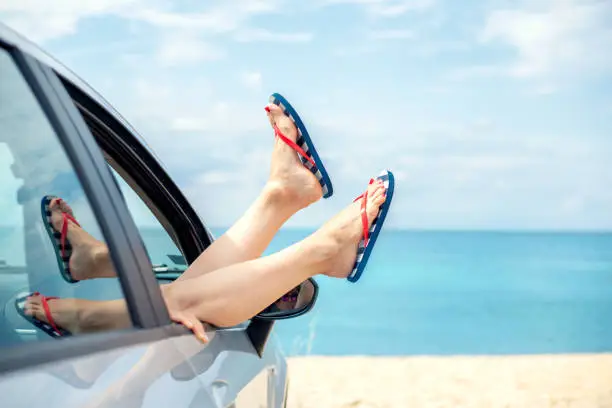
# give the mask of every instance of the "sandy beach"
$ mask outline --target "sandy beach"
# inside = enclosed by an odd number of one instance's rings
[[[593,408],[612,407],[612,354],[588,355],[495,356],[419,357],[299,357],[289,358],[290,382],[288,408],[351,408],[424,407],[431,408],[454,407],[502,408],[518,407]]]

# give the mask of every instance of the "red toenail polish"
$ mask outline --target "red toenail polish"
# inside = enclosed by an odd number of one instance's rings
[[[269,113],[270,111],[270,108],[271,107],[267,106],[263,109],[267,110],[265,111]]]

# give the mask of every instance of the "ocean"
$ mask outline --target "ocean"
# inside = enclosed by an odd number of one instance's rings
[[[612,352],[612,233],[439,232],[382,230],[362,279],[354,284],[344,280],[316,277],[320,290],[316,306],[306,316],[276,322],[273,335],[286,355],[418,355],[571,353]],[[114,298],[119,289],[116,281],[111,279],[81,282],[78,293],[61,292],[75,287],[63,282],[58,274],[55,289],[44,287],[36,289],[62,296]],[[141,229],[154,263],[168,262],[164,254],[175,253],[163,231]],[[9,235],[9,230],[3,228],[0,235],[2,259],[13,265],[23,265],[23,236]],[[282,229],[265,253],[275,252],[307,236],[312,231]],[[8,283],[12,279],[22,279],[17,274],[1,277],[6,289],[23,286],[25,282]],[[223,230],[217,229],[212,232],[218,237]]]
[[[361,281],[355,283],[318,276],[320,292],[316,307],[305,316],[276,323],[274,335],[287,355],[395,355],[522,354],[612,352],[612,233],[547,233],[382,231]],[[277,236],[266,253],[279,250],[307,236],[310,230],[283,230]]]

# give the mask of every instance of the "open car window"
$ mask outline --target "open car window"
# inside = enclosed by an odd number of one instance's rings
[[[117,171],[110,167],[113,174],[124,196],[128,208],[135,222],[150,258],[155,273],[158,279],[171,279],[175,278],[186,270],[188,266],[184,257],[167,230],[163,226],[155,215],[149,208],[142,199]]]

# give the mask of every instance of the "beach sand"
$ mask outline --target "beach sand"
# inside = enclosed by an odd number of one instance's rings
[[[288,408],[341,408],[432,407],[524,408],[550,407],[561,408],[572,407],[589,408],[612,407],[612,354],[588,355],[489,356],[425,357],[299,357],[289,358],[289,372],[290,378]]]

